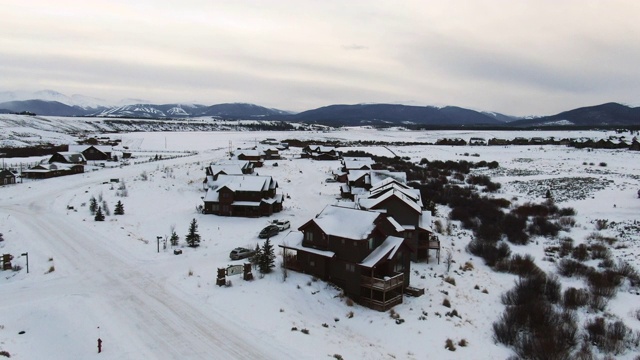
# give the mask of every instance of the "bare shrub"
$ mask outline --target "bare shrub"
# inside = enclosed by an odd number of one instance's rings
[[[590,246],[591,254],[591,258],[594,259],[605,259],[610,257],[611,253],[609,249],[605,246],[600,244],[594,244]]]
[[[448,308],[452,307],[451,306],[451,303],[450,303],[449,299],[445,298],[443,301],[442,305]]]
[[[348,318],[352,318],[354,317],[354,313],[355,312],[351,311],[347,313],[346,317]]]
[[[455,351],[456,349],[455,345],[454,344],[453,340],[449,339],[447,339],[445,343],[445,349],[449,350],[450,351]]]
[[[566,289],[563,295],[562,302],[565,309],[576,309],[580,307],[585,306],[589,304],[590,296],[589,292],[584,289],[578,289],[571,287]]]
[[[462,347],[466,347],[468,345],[468,341],[465,339],[461,339],[458,343],[459,346]]]
[[[584,261],[588,259],[589,258],[589,254],[587,246],[584,244],[580,244],[573,249],[572,256],[575,259],[579,261]]]
[[[617,292],[617,288],[621,283],[622,277],[615,272],[608,269],[602,272],[594,272],[590,273],[587,277],[588,282],[592,295],[596,296],[600,296],[608,298],[612,298]]]
[[[467,246],[467,251],[474,255],[481,257],[485,260],[485,264],[489,266],[494,266],[496,263],[498,261],[509,256],[511,252],[508,245],[503,242],[498,246],[492,243],[488,243],[477,240],[472,240]]]
[[[454,278],[449,276],[447,278],[446,276],[443,280],[448,283],[454,286],[456,286],[456,282]]]
[[[3,351],[0,351],[0,356],[4,356],[5,357],[10,358],[11,356],[9,352],[5,350],[1,350]]]
[[[602,296],[594,295],[596,296],[592,295],[590,296],[589,307],[593,310],[599,312],[601,312],[605,310],[608,303],[608,298]]]
[[[537,299],[547,301],[551,303],[557,303],[561,298],[560,290],[561,286],[559,282],[555,277],[542,274],[518,279],[514,288],[503,294],[501,298],[503,304],[508,306],[511,305],[523,305],[537,300]]]
[[[575,216],[577,213],[574,208],[570,207],[566,208],[562,208],[558,210],[558,214],[557,215],[561,217],[568,216]]]
[[[558,225],[565,231],[570,229],[571,228],[575,227],[576,223],[576,219],[570,216],[563,216],[558,219]]]
[[[546,237],[556,237],[560,231],[560,227],[557,223],[550,222],[546,217],[538,216],[532,219],[532,223],[528,226],[528,230],[531,235],[538,235]]]
[[[595,226],[597,230],[603,230],[608,228],[608,219],[598,219],[596,220],[595,221]]]
[[[638,335],[636,334],[621,321],[610,322],[606,322],[603,317],[598,317],[588,321],[585,325],[585,329],[587,333],[588,340],[602,351],[611,354],[621,354],[625,349],[638,346]]]
[[[533,257],[529,254],[524,255],[516,254],[508,258],[502,259],[496,263],[495,267],[496,271],[502,272],[506,272],[520,276],[539,275],[543,274],[540,268],[536,265]]]
[[[563,237],[565,238],[560,239],[560,245],[559,256],[562,258],[567,256],[571,254],[573,250],[573,239],[572,239],[568,237]]]
[[[570,259],[563,259],[558,262],[557,266],[558,274],[565,277],[571,277],[575,276],[584,277],[595,271],[594,268],[583,264],[577,261]]]
[[[354,306],[354,302],[351,298],[347,297],[345,301],[346,305],[350,307]]]
[[[527,218],[523,216],[519,216],[515,214],[506,214],[503,219],[502,226],[502,230],[506,236],[508,241],[514,244],[524,245],[528,243],[529,239],[529,235],[525,232],[526,226],[526,222]]]
[[[55,267],[53,265],[51,266],[50,267],[46,273],[51,273],[55,271]]]

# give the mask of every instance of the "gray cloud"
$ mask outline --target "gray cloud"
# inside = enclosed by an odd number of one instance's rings
[[[613,101],[635,104],[640,93],[640,45],[636,40],[640,33],[634,14],[640,12],[640,4],[621,0],[584,2],[576,0],[507,2],[496,0],[477,2],[408,0],[401,6],[383,1],[329,1],[279,0],[268,5],[252,0],[213,4],[207,1],[186,0],[179,6],[142,0],[135,3],[97,0],[80,4],[67,0],[55,3],[34,0],[34,4],[11,3],[3,8],[5,16],[0,24],[0,90],[37,90],[45,88],[114,100],[127,97],[148,98],[154,102],[191,101],[206,103],[240,101],[293,110],[303,110],[335,103],[390,102],[399,99],[422,105],[454,105],[521,115],[547,114],[577,106]]]

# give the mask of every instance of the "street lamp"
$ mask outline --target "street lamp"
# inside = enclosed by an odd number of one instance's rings
[[[28,252],[24,252],[26,253],[22,253],[21,256],[25,256],[26,258],[26,265],[27,273],[29,273],[29,265]]]

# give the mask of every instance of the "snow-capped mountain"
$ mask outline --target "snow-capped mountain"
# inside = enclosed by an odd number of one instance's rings
[[[41,90],[33,92],[21,91],[8,91],[0,92],[0,103],[15,101],[36,100],[40,100],[50,102],[56,102],[74,107],[75,106],[85,109],[95,109],[103,107],[109,107],[113,105],[106,100],[98,98],[77,94],[69,96],[53,90]]]

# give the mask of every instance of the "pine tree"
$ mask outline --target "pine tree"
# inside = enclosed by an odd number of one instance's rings
[[[261,255],[259,259],[259,271],[262,273],[270,273],[272,268],[275,267],[274,261],[275,257],[274,250],[269,238],[265,241],[261,250]]]
[[[123,205],[119,199],[115,207],[114,214],[115,215],[124,215],[124,209]]]
[[[91,215],[95,215],[96,211],[98,207],[98,204],[96,199],[93,195],[90,199],[90,204],[89,208]]]
[[[94,220],[97,221],[104,221],[105,219],[105,217],[100,206],[99,205],[95,214]]]
[[[172,233],[170,239],[170,243],[172,247],[178,246],[179,242],[179,237],[175,231],[176,230],[172,230]]]
[[[198,226],[195,217],[190,224],[189,231],[190,232],[186,235],[185,239],[189,247],[198,247],[200,243],[200,236],[197,232],[197,230]]]

